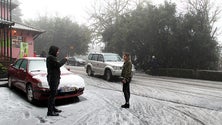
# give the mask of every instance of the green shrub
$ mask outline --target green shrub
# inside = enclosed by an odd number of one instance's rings
[[[195,70],[189,69],[181,69],[169,68],[171,69],[166,69],[168,70],[168,74],[166,75],[175,77],[190,78],[195,78],[193,77],[194,71]]]
[[[199,79],[215,81],[222,81],[222,72],[218,71],[206,70],[201,70],[185,69],[168,68],[162,68],[157,70],[157,75],[162,76],[176,77],[185,78],[190,78]],[[151,74],[150,70],[147,70],[146,72],[147,74]]]
[[[158,69],[157,74],[161,76],[167,76],[167,70],[162,68],[160,69]]]
[[[5,73],[7,70],[7,68],[0,63],[0,71],[1,73]]]
[[[218,81],[222,81],[222,72],[217,71],[205,70],[198,70],[197,73],[197,78],[200,79],[209,80]]]
[[[0,63],[0,78],[4,78],[7,77],[7,68],[3,65]]]

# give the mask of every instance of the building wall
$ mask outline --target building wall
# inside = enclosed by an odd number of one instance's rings
[[[14,58],[16,59],[24,56],[28,56],[31,57],[35,55],[34,52],[34,41],[33,39],[34,35],[38,34],[36,30],[34,31],[29,27],[24,25],[24,27],[18,27],[18,29],[9,29],[9,26],[2,23],[0,29],[0,56]],[[0,18],[7,22],[11,22],[10,17],[10,12],[8,6],[10,2],[7,0],[0,0]],[[11,37],[10,33],[12,33],[12,49],[10,49],[10,41]],[[4,34],[8,34],[7,35],[6,39],[5,36],[3,39]],[[15,7],[18,5],[12,5]],[[7,31],[5,28],[3,27],[7,27]],[[30,30],[28,29],[27,28],[27,27],[30,28]],[[27,54],[24,53],[25,50]],[[26,27],[25,29],[22,28]],[[12,53],[10,52],[11,50],[12,52]],[[41,33],[40,31],[39,34]],[[22,46],[21,44],[22,42]],[[5,2],[7,3],[4,3]],[[2,4],[4,5],[1,5]]]
[[[5,7],[4,3],[2,6],[1,4],[3,3],[0,2],[1,9],[0,10],[0,14],[1,18],[6,20],[7,18],[9,20],[10,17],[10,13],[8,12],[10,12],[8,8],[9,7]],[[7,2],[6,1],[6,6],[7,6]],[[8,3],[9,5],[9,2]]]
[[[10,29],[9,25],[12,25],[10,24],[6,24],[10,22],[11,22],[10,15],[9,7],[8,6],[10,5],[10,1],[4,0],[0,0],[0,17],[3,22],[0,23],[1,27],[0,28],[0,33],[1,31],[0,36],[0,58],[1,56],[6,57],[10,57],[10,48],[7,47],[9,47],[9,43],[10,35],[9,36]]]
[[[34,55],[34,43],[32,34],[28,31],[19,30],[12,30],[13,34],[12,32],[12,58],[18,58],[26,56],[31,57],[35,56]],[[27,55],[24,51],[24,49],[21,49],[24,47],[21,47],[21,42],[26,43],[24,44],[28,44],[28,46]],[[16,33],[14,32],[16,31]]]
[[[29,47],[28,45],[29,51],[28,53],[30,54],[27,56],[33,57],[34,55],[34,41],[32,36],[31,35],[27,35],[26,38],[25,42],[28,42]]]

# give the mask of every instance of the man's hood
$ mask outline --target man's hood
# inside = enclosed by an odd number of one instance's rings
[[[51,46],[49,49],[48,55],[49,54],[50,55],[57,56],[57,51],[58,53],[59,48],[55,46]]]

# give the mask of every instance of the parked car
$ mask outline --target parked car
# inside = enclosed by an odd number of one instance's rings
[[[27,97],[28,102],[33,102],[36,100],[47,100],[49,95],[49,88],[47,80],[46,58],[36,57],[23,57],[25,58],[18,59],[15,63],[11,64],[8,70],[8,87],[11,88],[15,87],[25,92]],[[58,93],[56,97],[56,99],[69,98],[76,97],[82,94],[84,90],[85,86],[84,79],[78,75],[74,74],[66,69],[63,65],[61,68],[61,76],[60,83],[58,89]]]
[[[73,57],[69,57],[67,61],[67,65],[80,66],[84,66],[85,64],[85,60],[81,59],[82,58]]]
[[[90,53],[86,62],[85,69],[86,69],[86,73],[90,76],[97,75],[103,75],[106,81],[111,81],[113,77],[119,77],[121,76],[122,68],[124,62],[123,62],[121,57],[117,54],[113,53]],[[133,64],[132,70],[133,74],[135,73],[135,69]]]

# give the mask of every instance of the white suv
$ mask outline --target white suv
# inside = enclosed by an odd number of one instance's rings
[[[90,53],[86,62],[85,69],[86,67],[86,72],[89,76],[98,75],[103,75],[106,81],[111,81],[114,76],[120,77],[121,75],[122,68],[123,64],[122,58],[117,54],[113,53]],[[133,67],[132,71],[134,72],[135,71],[134,66]]]

